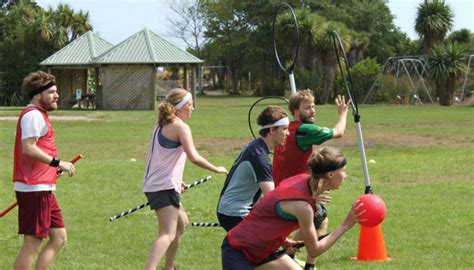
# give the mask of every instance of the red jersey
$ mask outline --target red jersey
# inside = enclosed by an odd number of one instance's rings
[[[298,221],[287,220],[280,217],[276,211],[276,204],[285,200],[300,200],[307,201],[315,212],[315,201],[312,197],[309,184],[310,175],[306,174],[300,174],[291,178],[282,185],[267,194],[258,201],[250,213],[235,227],[229,231],[227,238],[231,247],[242,250],[246,258],[252,263],[257,264],[277,250],[282,245],[289,234],[293,231],[299,228]]]
[[[32,159],[22,153],[21,128],[21,120],[24,114],[32,110],[39,110],[43,116],[46,122],[49,131],[43,136],[39,138],[36,144],[39,148],[47,154],[53,157],[57,157],[57,152],[54,131],[46,112],[35,106],[29,106],[21,112],[18,121],[16,131],[16,136],[14,152],[14,159],[13,182],[21,182],[27,184],[56,184],[57,174],[57,168],[49,166],[50,165]]]
[[[272,173],[274,182],[276,188],[283,179],[302,173],[309,173],[309,170],[307,166],[307,161],[312,153],[312,148],[310,148],[306,151],[304,151],[298,147],[297,140],[297,131],[299,127],[304,123],[300,121],[292,121],[289,125],[289,136],[287,136],[284,146],[276,145],[274,152]]]

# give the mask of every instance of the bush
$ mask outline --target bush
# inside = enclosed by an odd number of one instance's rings
[[[392,75],[383,75],[378,82],[376,87],[367,100],[367,103],[374,103],[378,102],[396,104],[410,104],[410,88],[409,81],[403,77],[398,78],[398,82],[396,77]]]
[[[370,58],[366,58],[352,67],[351,68],[351,72],[352,80],[356,97],[359,103],[363,103],[362,102],[371,88],[377,80],[380,75],[381,66],[377,63],[375,59]],[[335,85],[336,89],[335,93],[339,94],[343,94],[347,96],[345,87],[340,73],[339,72]],[[347,82],[349,79],[347,75],[348,74],[344,74]]]

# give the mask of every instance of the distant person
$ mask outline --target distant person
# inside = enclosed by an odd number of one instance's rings
[[[272,174],[271,162],[268,156],[275,146],[283,144],[288,134],[288,126],[289,122],[288,115],[282,108],[275,106],[269,106],[262,111],[257,119],[257,124],[260,125],[260,137],[254,140],[242,149],[234,163],[227,177],[220,195],[217,208],[217,213],[218,219],[223,228],[228,231],[240,222],[250,211],[255,202],[261,197],[262,193],[266,194],[274,189]]]
[[[159,115],[158,122],[153,130],[149,145],[143,182],[143,190],[150,204],[151,209],[155,210],[157,216],[159,233],[157,238],[153,243],[145,269],[156,269],[163,256],[166,257],[164,270],[175,269],[174,261],[182,234],[189,221],[183,207],[180,202],[180,194],[184,185],[182,180],[186,158],[196,165],[215,173],[227,173],[226,168],[214,166],[199,154],[195,148],[190,127],[184,122],[191,117],[194,108],[191,94],[183,89],[173,89],[159,106]]]
[[[276,251],[282,246],[288,251],[294,252],[296,244],[304,243],[309,256],[316,257],[328,250],[335,242],[357,222],[366,221],[359,218],[366,210],[356,213],[363,203],[355,202],[342,224],[324,239],[318,241],[318,235],[313,222],[313,218],[316,214],[315,201],[318,196],[327,190],[339,189],[346,176],[346,159],[338,150],[328,147],[324,147],[312,154],[307,162],[312,174],[300,174],[284,180],[280,185],[260,199],[249,214],[239,224],[229,231],[222,244],[222,269],[229,270],[301,269],[299,265],[286,254]],[[303,236],[302,241],[289,239],[287,235],[299,228]],[[304,269],[313,269],[314,265],[307,264]]]
[[[16,137],[14,151],[14,159],[13,182],[19,209],[18,214],[19,229],[18,233],[24,235],[22,247],[15,261],[14,269],[31,269],[37,253],[36,269],[50,269],[57,255],[65,243],[67,238],[61,210],[53,193],[56,189],[58,169],[67,172],[69,176],[75,175],[75,168],[72,163],[60,160],[56,146],[55,133],[47,113],[57,109],[58,94],[54,76],[38,70],[29,74],[23,79],[22,88],[23,93],[27,95],[30,101],[26,108],[20,113],[16,129]],[[48,242],[41,248],[42,240],[49,237]]]

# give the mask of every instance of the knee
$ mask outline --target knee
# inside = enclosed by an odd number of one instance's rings
[[[187,217],[183,220],[183,222],[181,226],[179,226],[178,230],[179,230],[181,234],[186,230],[189,225],[189,221]]]
[[[65,245],[68,239],[67,240],[67,235],[65,234],[60,236],[59,236],[57,240],[59,245],[61,246],[61,247]]]
[[[158,238],[157,237],[157,241],[159,239],[169,244],[170,243],[174,241],[177,236],[177,232],[167,232],[169,233],[161,234],[160,234]]]
[[[177,233],[179,236],[183,234],[186,229],[189,225],[189,220],[187,216],[185,215],[182,219],[181,218],[179,223],[178,221],[177,232]]]
[[[188,224],[187,223],[183,223],[185,224],[182,224],[182,226],[178,226],[176,233],[176,237],[181,237],[184,233],[184,232],[186,229]]]
[[[50,239],[50,240],[57,248],[61,248],[66,244],[67,240],[67,235],[65,234],[60,234],[62,235],[58,235],[53,238]]]
[[[187,228],[189,225],[189,219],[187,217],[186,215],[186,217],[183,221],[183,230]]]
[[[36,254],[39,250],[41,246],[42,242],[42,238],[38,238],[33,236],[25,235],[23,248],[27,253],[32,254]]]

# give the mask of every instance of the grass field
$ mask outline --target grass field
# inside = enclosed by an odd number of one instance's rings
[[[436,106],[361,106],[361,120],[368,159],[374,159],[377,163],[368,165],[374,191],[385,200],[388,209],[383,228],[387,250],[393,261],[380,263],[357,263],[349,260],[357,251],[359,229],[358,224],[317,261],[317,269],[474,269],[473,249],[474,243],[474,107],[455,106],[447,108]],[[109,222],[109,217],[146,201],[141,187],[147,144],[156,116],[156,112],[94,111],[61,111],[50,114],[59,117],[52,120],[56,131],[58,147],[62,158],[69,159],[80,153],[85,157],[77,163],[77,175],[72,178],[62,177],[59,181],[56,194],[62,208],[68,233],[68,242],[56,260],[53,269],[142,269],[152,242],[157,233],[156,218],[151,210],[143,209],[115,222]],[[189,121],[198,151],[216,165],[223,165],[229,168],[241,147],[251,139],[247,121],[247,111],[256,98],[206,97],[198,99],[198,107]],[[354,125],[350,115],[344,138],[326,144],[342,148],[348,160],[348,177],[340,190],[332,192],[333,201],[328,205],[331,230],[340,224],[355,199],[363,193],[364,183],[358,152]],[[184,236],[177,258],[179,269],[220,269],[220,245],[225,233],[221,228],[197,228],[189,227]],[[212,180],[183,194],[183,203],[191,222],[216,222],[215,207],[224,180],[223,176],[210,173],[187,162],[184,179],[189,183],[207,175],[214,175]],[[13,143],[16,122],[13,116],[18,116],[21,108],[0,108],[0,211],[15,201],[11,180]],[[0,269],[11,269],[23,239],[17,235],[17,209],[0,219]],[[317,123],[324,126],[332,126],[338,117],[334,105],[317,106]]]

